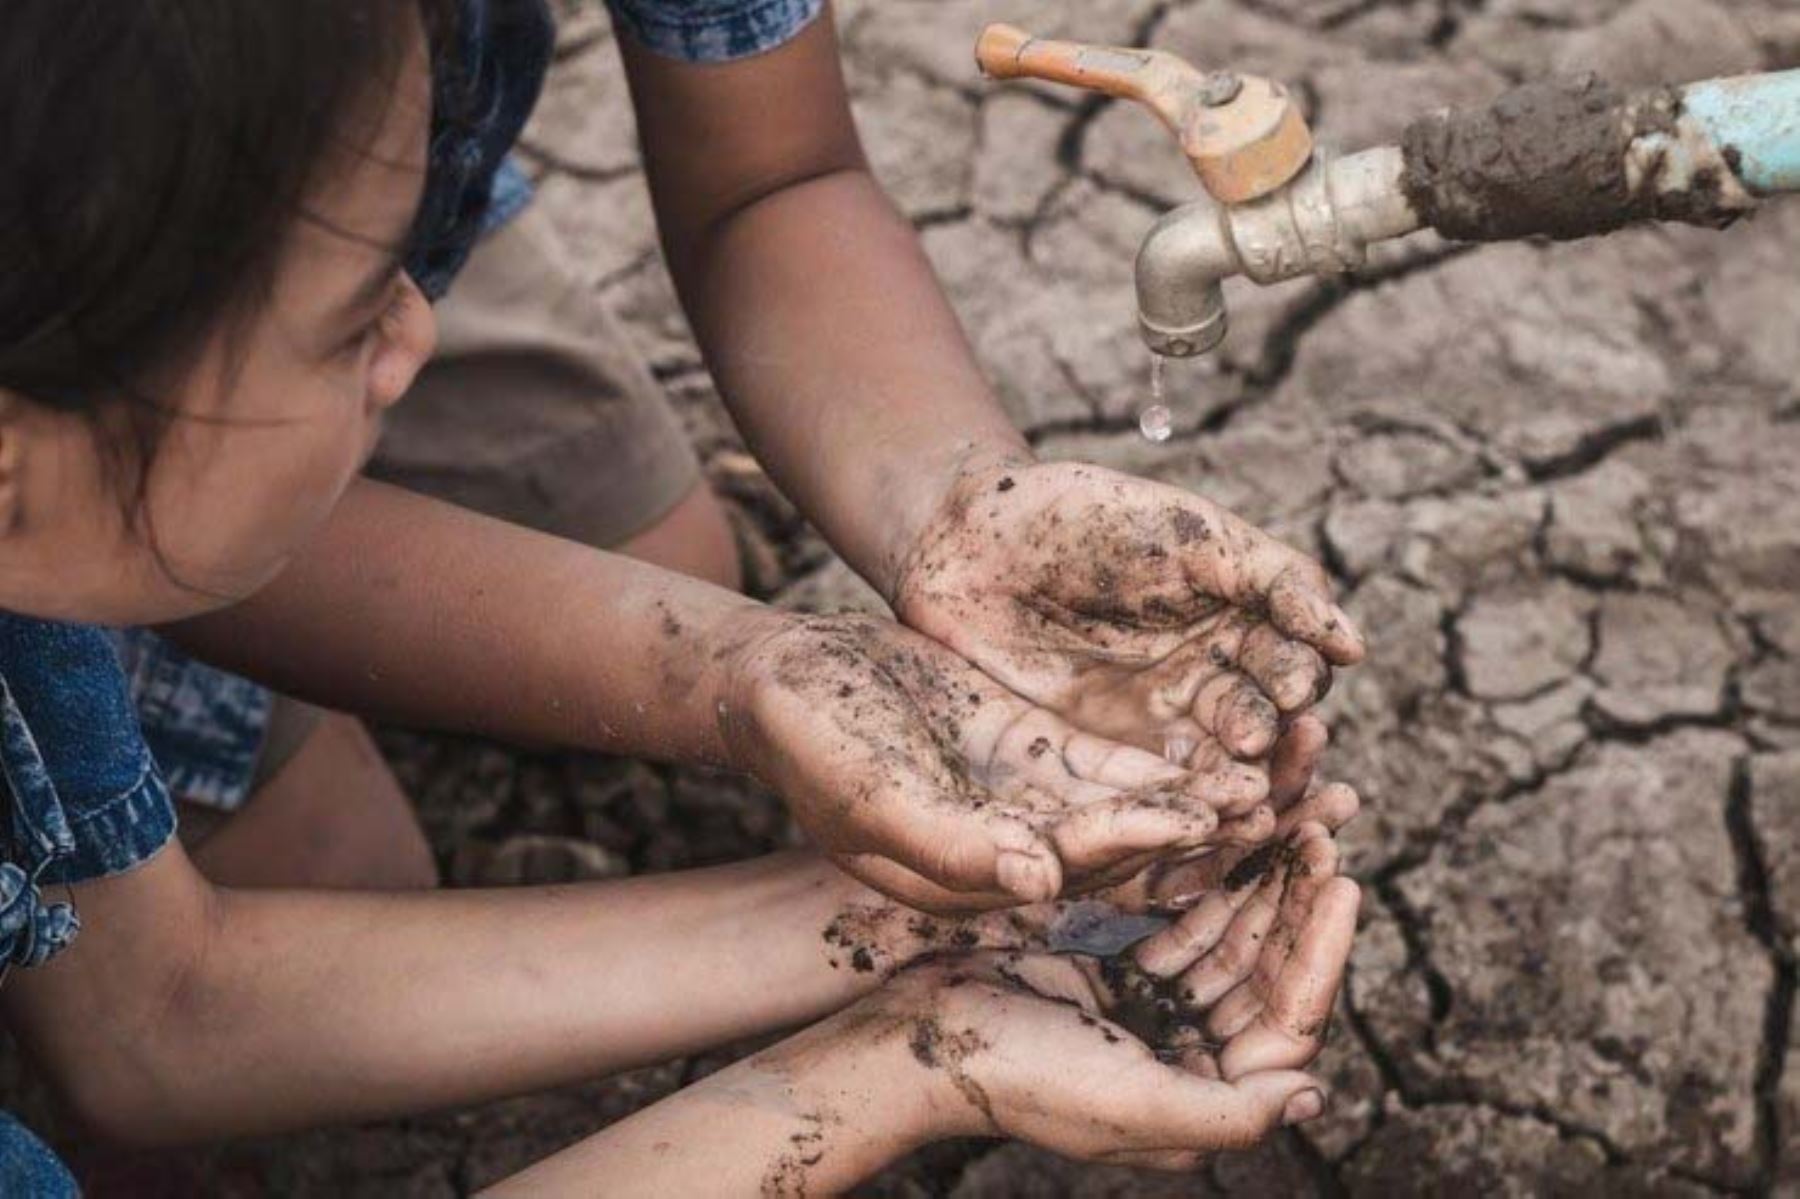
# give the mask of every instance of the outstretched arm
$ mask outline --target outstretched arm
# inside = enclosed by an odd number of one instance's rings
[[[816,842],[859,876],[918,905],[960,906],[1052,898],[1065,883],[1091,880],[1129,856],[1198,844],[1223,815],[1259,801],[1268,786],[1262,770],[1221,761],[1194,772],[1108,738],[1090,735],[1009,692],[937,643],[884,620],[802,617],[774,611],[703,583],[365,481],[356,485],[322,531],[272,584],[243,604],[170,630],[204,658],[325,705],[402,721],[527,741],[720,764],[749,773],[778,791]]]
[[[839,552],[888,598],[904,622],[948,644],[984,671],[1091,732],[1131,739],[1156,753],[1186,745],[1199,763],[1261,756],[1274,734],[1278,713],[1299,712],[1323,692],[1329,665],[1355,662],[1363,648],[1318,565],[1199,497],[1181,490],[1078,465],[1037,463],[988,386],[912,230],[869,172],[850,112],[829,13],[779,50],[726,65],[697,65],[662,57],[621,36],[665,252],[684,305],[724,398],[757,456]]]
[[[124,1142],[161,1143],[254,1134],[313,1124],[372,1119],[557,1086],[816,1018],[870,991],[881,978],[825,934],[842,913],[877,898],[814,855],[784,854],[736,866],[614,883],[509,890],[398,894],[243,892],[213,888],[174,844],[137,871],[74,888],[85,928],[72,947],[42,967],[12,972],[0,997],[8,1024],[88,1122]]]
[[[1024,456],[1027,448],[989,389],[911,228],[870,173],[851,115],[830,11],[775,51],[723,65],[689,63],[658,55],[623,34],[618,42],[630,83],[664,252],[685,308],[719,387],[748,443],[778,482],[859,572],[886,590],[911,542],[964,463]]]

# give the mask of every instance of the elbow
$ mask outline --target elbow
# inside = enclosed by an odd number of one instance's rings
[[[209,886],[194,890],[183,937],[134,962],[130,949],[117,949],[92,963],[53,963],[48,969],[75,968],[75,973],[37,993],[22,986],[9,1002],[8,1021],[67,1113],[96,1142],[131,1149],[161,1148],[208,1138],[229,1130],[213,1127],[219,1114],[207,1101],[208,1080],[220,1077],[219,1063],[230,1059],[230,1034],[218,1035],[223,995],[211,968],[221,959],[213,951],[220,920],[219,899]],[[71,959],[100,946],[76,944]]]

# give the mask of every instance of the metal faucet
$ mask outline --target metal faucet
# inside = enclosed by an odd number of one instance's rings
[[[1361,268],[1371,245],[1428,227],[1457,240],[1494,241],[1536,236],[1569,239],[1604,233],[1644,219],[1724,227],[1754,208],[1759,196],[1800,189],[1800,70],[1624,93],[1591,76],[1550,80],[1513,89],[1482,110],[1432,113],[1409,126],[1399,144],[1336,158],[1318,149],[1288,89],[1267,79],[1199,70],[1169,53],[1038,39],[1010,26],[991,26],[980,36],[976,56],[981,69],[996,80],[1031,76],[1142,101],[1174,132],[1208,194],[1157,220],[1138,250],[1135,272],[1139,328],[1148,347],[1160,356],[1189,357],[1214,350],[1229,330],[1222,281],[1238,274],[1265,285],[1307,274],[1339,274]]]

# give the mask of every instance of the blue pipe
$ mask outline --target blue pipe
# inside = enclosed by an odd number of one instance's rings
[[[1700,82],[1684,88],[1684,109],[1720,147],[1749,191],[1759,195],[1800,190],[1800,69]]]

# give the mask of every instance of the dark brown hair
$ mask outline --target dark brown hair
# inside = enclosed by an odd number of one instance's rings
[[[420,9],[435,40],[449,35],[451,0],[7,0],[0,50],[0,385],[30,402],[87,415],[136,478],[118,480],[126,494],[135,494],[169,415],[150,381],[181,373],[221,321],[255,310],[268,289],[288,228],[331,150],[361,129],[361,107],[390,94]]]

